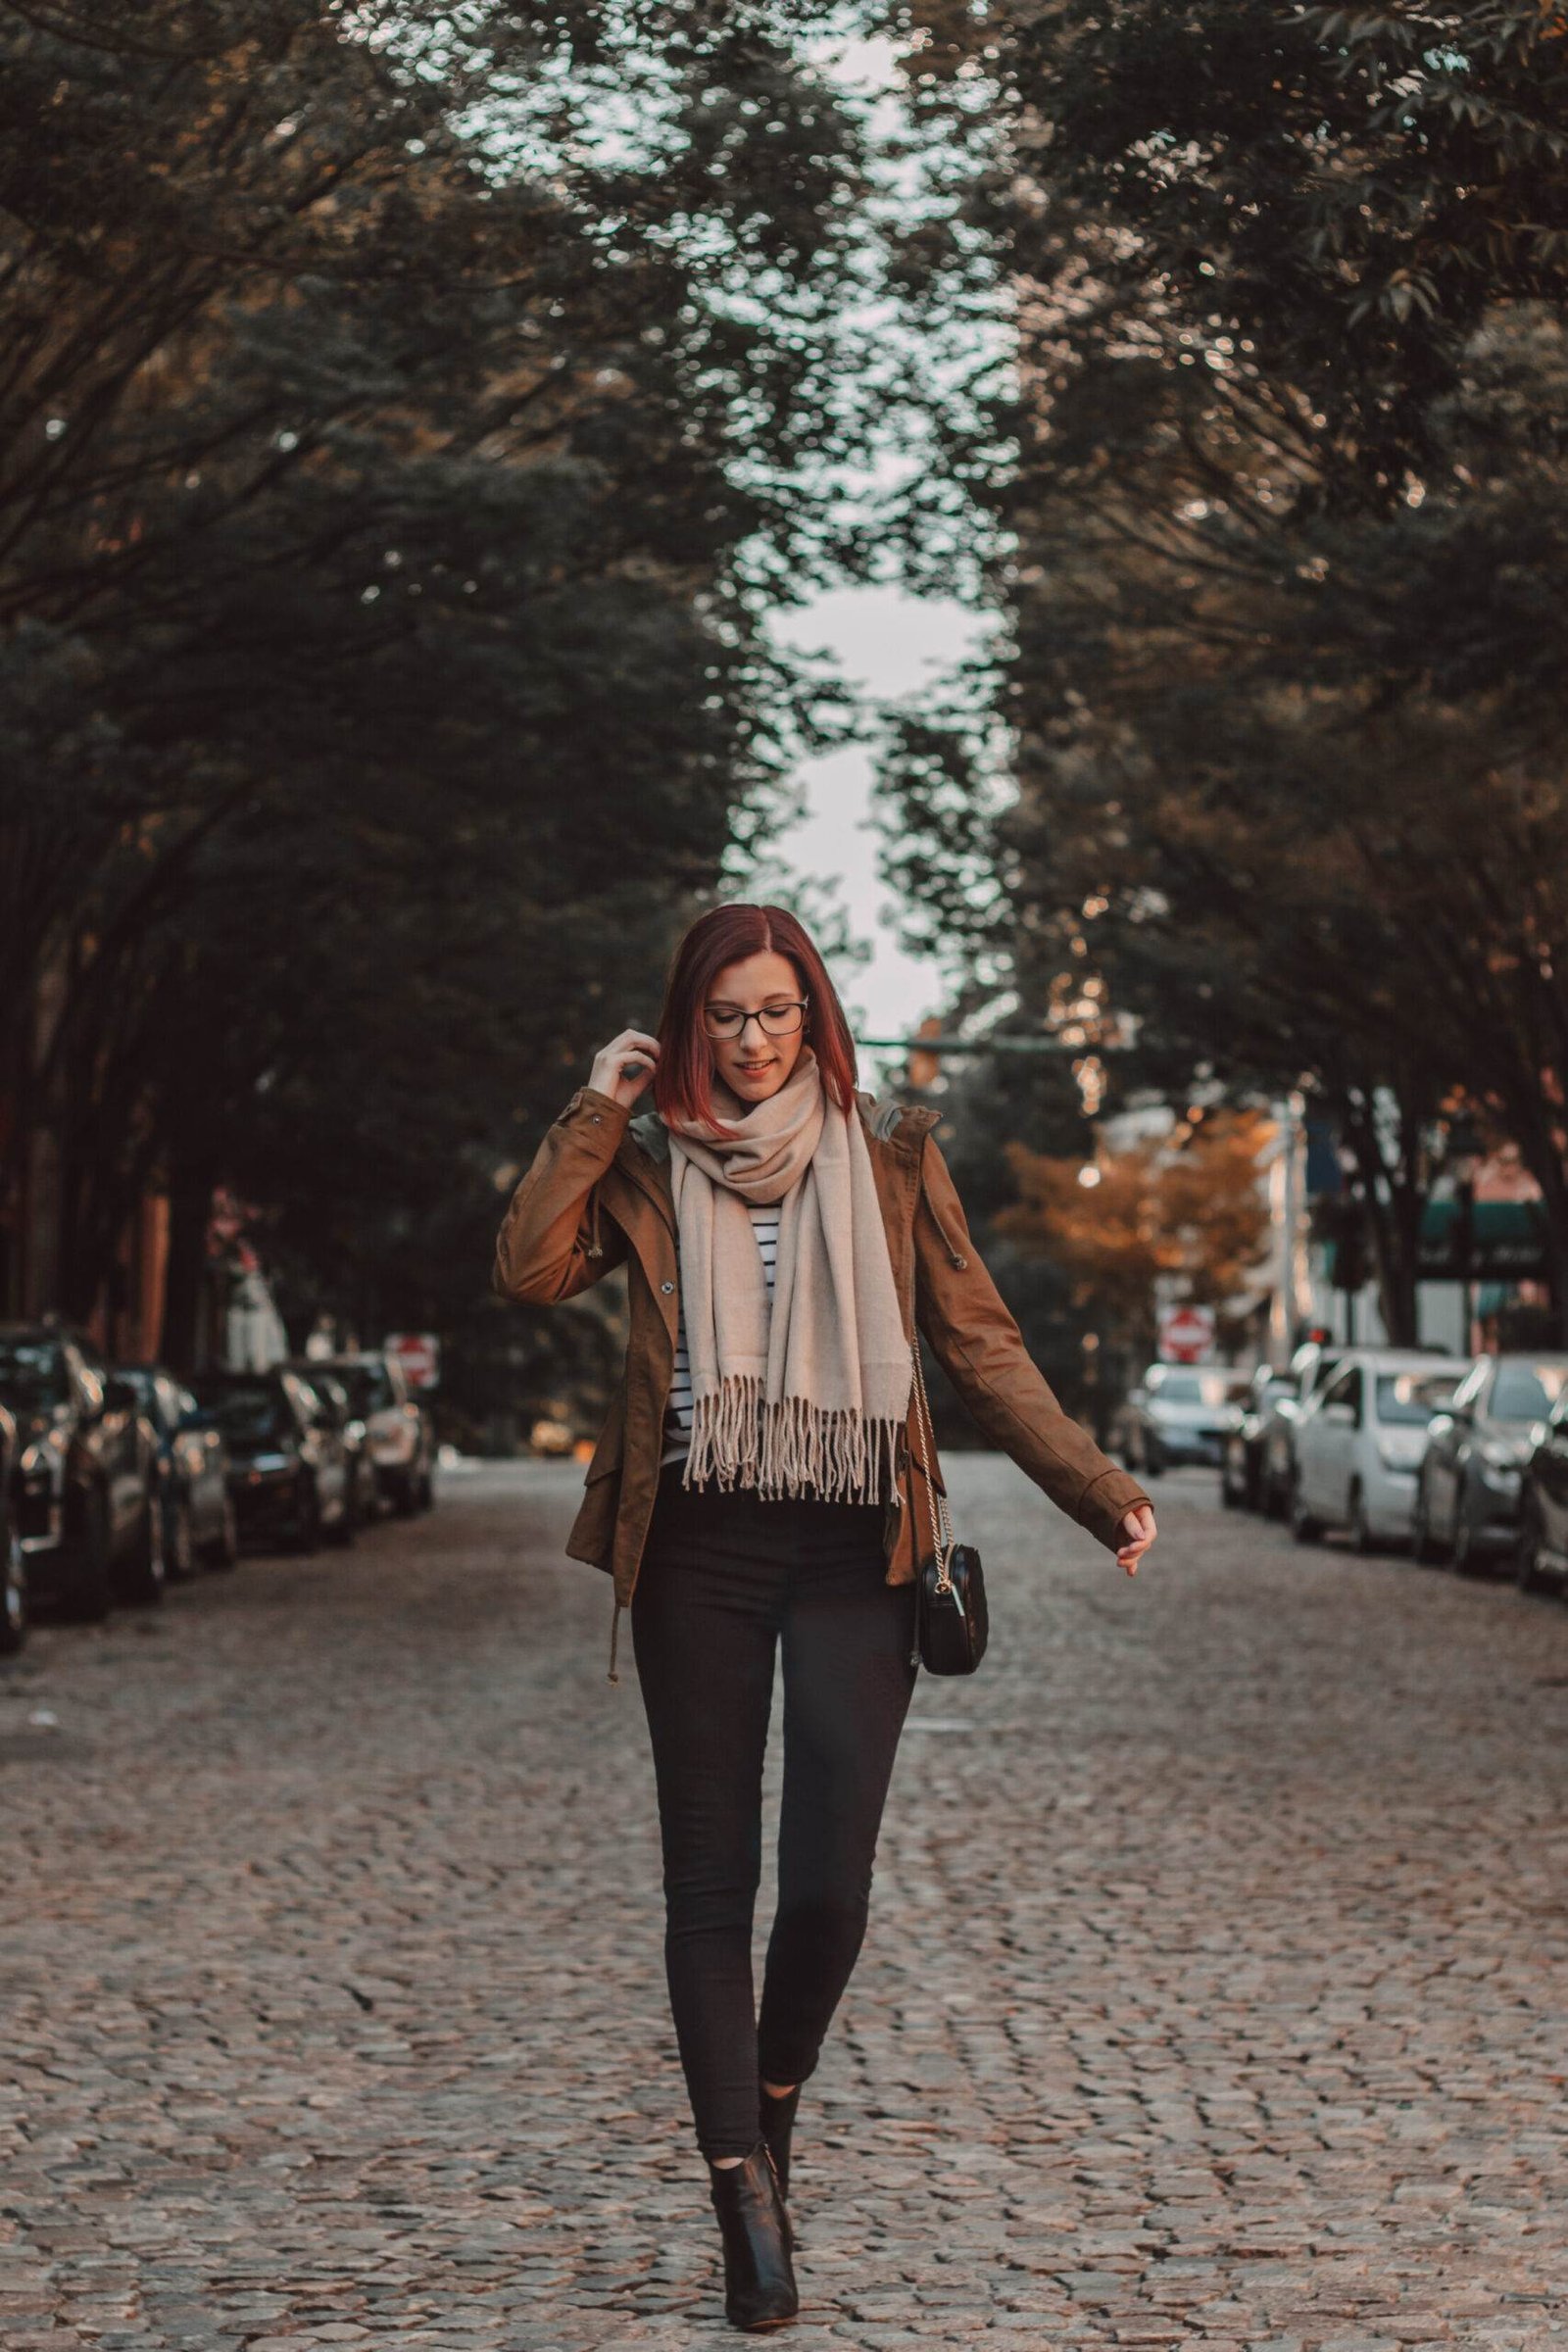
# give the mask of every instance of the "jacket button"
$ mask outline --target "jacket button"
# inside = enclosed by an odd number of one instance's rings
[[[662,1283],[661,1289],[663,1293],[668,1294],[672,1293],[675,1286],[671,1281],[666,1280]]]

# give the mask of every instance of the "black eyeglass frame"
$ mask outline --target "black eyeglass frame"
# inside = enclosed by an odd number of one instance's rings
[[[796,1034],[804,1027],[810,1001],[808,997],[775,1006],[771,1005],[741,1014],[739,1028],[716,1030],[710,1026],[709,1007],[705,1006],[702,1015],[705,1032],[709,1038],[720,1042],[744,1041],[748,1024],[755,1019],[764,1036],[777,1038]],[[768,1030],[763,1013],[783,1009],[798,1011],[801,1017],[792,1027],[781,1030]]]

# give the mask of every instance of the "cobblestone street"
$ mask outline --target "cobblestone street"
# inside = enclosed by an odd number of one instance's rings
[[[1568,2345],[1568,1607],[1391,1559],[1360,1560],[1217,1508],[1213,1478],[1184,1473],[1156,1489],[1163,1541],[1134,1582],[995,1456],[951,1460],[957,1528],[981,1546],[993,1598],[992,1649],[973,1683],[921,1679],[888,1805],[867,1946],[797,2125],[798,2346],[1253,2346],[1275,2352]],[[449,1475],[433,1518],[384,1525],[347,1554],[251,1559],[96,1630],[45,1624],[0,1679],[6,2036],[0,2333],[8,2352],[408,2344],[426,2352],[570,2352],[724,2341],[716,2235],[665,2012],[657,1825],[644,1724],[623,1622],[620,1688],[606,1684],[610,1582],[560,1553],[581,1471],[543,1463]]]

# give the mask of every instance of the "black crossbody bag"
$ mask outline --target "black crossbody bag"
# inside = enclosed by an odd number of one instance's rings
[[[979,1551],[955,1540],[945,1494],[938,1492],[933,1471],[935,1447],[917,1335],[912,1343],[917,1433],[924,1471],[933,1554],[918,1563],[915,1581],[915,1640],[909,1663],[922,1663],[930,1673],[945,1675],[970,1674],[978,1667],[988,1642],[988,1613]],[[917,1559],[921,1545],[918,1526],[915,1533]]]

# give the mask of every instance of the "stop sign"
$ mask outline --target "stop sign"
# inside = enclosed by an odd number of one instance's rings
[[[439,1384],[440,1344],[438,1335],[422,1333],[389,1335],[385,1345],[388,1352],[396,1354],[402,1363],[410,1388],[416,1391],[433,1388]]]
[[[1214,1310],[1210,1307],[1183,1305],[1163,1309],[1159,1315],[1158,1336],[1159,1354],[1162,1360],[1183,1363],[1198,1363],[1207,1355],[1213,1345],[1215,1326]]]

